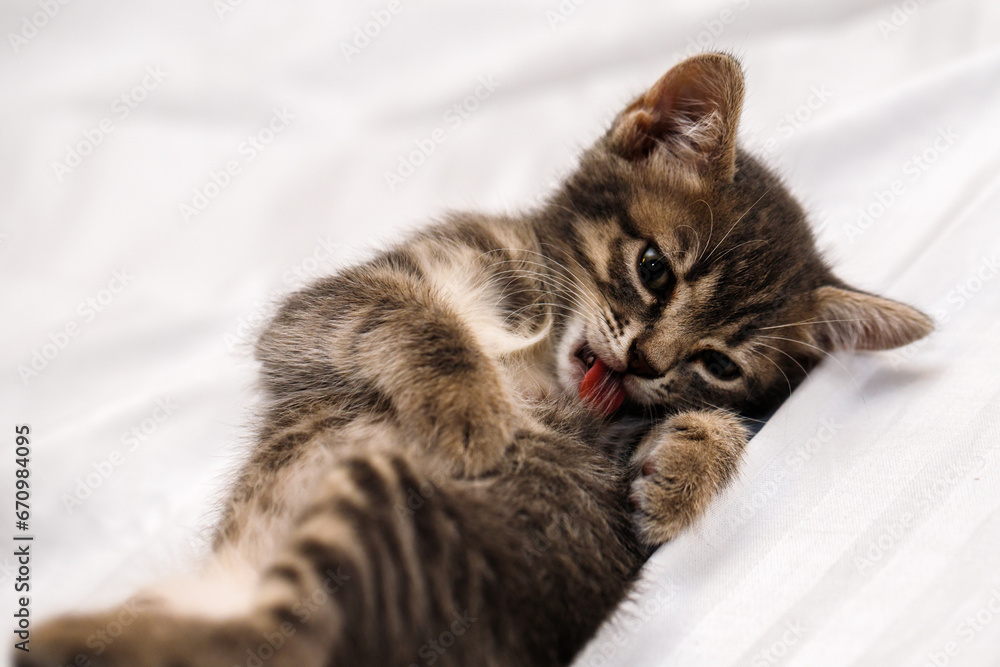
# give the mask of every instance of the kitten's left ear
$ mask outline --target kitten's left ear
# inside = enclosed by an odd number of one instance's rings
[[[689,58],[672,68],[645,93],[629,105],[616,119],[608,135],[610,150],[628,159],[637,161],[660,156],[692,168],[704,176],[727,181],[732,180],[735,170],[736,134],[744,94],[743,75],[739,64],[733,57],[720,53],[708,53]]]
[[[816,344],[826,350],[884,350],[907,345],[929,334],[933,329],[933,322],[928,316],[916,309],[896,301],[843,287],[824,286],[816,289],[814,294],[817,306],[813,334]]]

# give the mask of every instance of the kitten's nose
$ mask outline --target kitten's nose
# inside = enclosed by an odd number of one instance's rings
[[[628,354],[628,362],[627,371],[639,377],[648,378],[653,378],[658,376],[659,374],[650,364],[644,353],[638,347],[637,341],[633,341]]]

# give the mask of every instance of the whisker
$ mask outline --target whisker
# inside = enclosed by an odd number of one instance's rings
[[[820,324],[844,322],[860,322],[866,320],[863,318],[855,318],[853,319],[842,319],[820,320],[805,320],[798,322],[780,325],[776,325],[764,327],[759,327],[760,330],[765,330],[783,328],[802,325],[813,324]]]
[[[771,190],[774,186],[769,186],[761,196],[737,219],[726,233],[720,240],[705,259],[706,262],[721,245],[737,225]]]
[[[764,337],[792,342],[809,347],[818,351],[834,360],[844,371],[851,379],[867,409],[867,404],[865,400],[863,392],[855,377],[845,365],[831,353],[815,345],[798,340],[784,337],[768,336],[762,336]]]
[[[557,292],[567,294],[571,294],[576,297],[587,297],[587,295],[582,293],[578,294],[573,285],[569,285],[558,281],[553,281],[549,284],[544,284],[538,287],[525,287],[520,291],[535,291],[543,293]],[[526,278],[531,274],[521,269],[508,271],[492,275],[489,280],[494,281],[501,280],[508,275]],[[508,289],[514,281],[509,279],[504,286],[504,290]]]
[[[513,267],[490,275],[486,280],[493,281],[499,280],[506,276],[535,277],[547,287],[555,291],[556,286],[564,288],[562,293],[573,296],[578,304],[582,306],[579,299],[585,299],[592,302],[590,305],[595,308],[599,308],[598,303],[595,298],[575,282],[571,282],[561,275],[546,274],[530,269],[518,267]],[[505,260],[499,264],[518,262],[518,264],[538,266],[548,269],[548,265],[526,260]]]
[[[517,314],[529,308],[535,307],[538,305],[547,306],[555,308],[561,308],[575,314],[585,317],[588,315],[563,304],[553,303],[543,303],[539,304],[533,304],[519,308],[507,315],[502,322],[501,325],[505,327],[508,325],[509,320],[517,316]],[[535,317],[541,316],[544,314],[539,314],[530,317],[526,322]]]
[[[547,306],[563,309],[585,317],[590,317],[591,313],[581,304],[578,304],[571,301],[568,303],[552,303],[536,300],[526,304],[509,313],[503,324],[506,325],[509,319],[514,317],[523,311],[534,308],[543,309]],[[542,316],[551,317],[551,311],[546,311],[535,314],[531,317],[537,317]],[[497,310],[498,300],[494,305],[493,310]],[[508,296],[515,296],[520,292],[515,292]],[[541,293],[545,296],[552,296],[551,294],[545,293]]]
[[[725,412],[737,417],[738,419],[763,424],[767,423],[767,420],[761,420],[742,415],[734,411],[734,410],[716,405],[709,401],[702,399],[703,403],[711,408]]]
[[[752,239],[739,244],[738,244],[727,250],[723,252],[723,253],[716,257],[716,261],[720,260],[723,257],[737,249],[745,245],[752,243],[763,243],[769,246],[769,244],[766,240],[762,239]]]
[[[512,275],[535,276],[544,283],[548,281],[555,283],[556,285],[565,289],[567,294],[572,294],[578,297],[585,298],[593,302],[592,306],[599,309],[599,302],[578,284],[572,283],[561,277],[542,274],[529,269],[524,269],[512,268],[491,275],[489,279],[507,275]]]
[[[808,374],[808,372],[802,365],[799,361],[784,351],[779,348],[762,343],[758,342],[754,344],[756,344],[778,352],[784,355],[793,361],[802,370],[804,374]]]
[[[555,259],[534,251],[523,249],[518,250],[538,256],[555,264],[555,266],[549,263],[543,262],[536,262],[525,259],[514,259],[504,260],[498,264],[511,263],[516,263],[541,267],[555,272],[555,276],[547,274],[543,278],[556,280],[566,287],[571,287],[580,291],[581,295],[587,298],[595,301],[594,305],[597,306],[597,301],[593,296],[583,289],[578,277],[573,274],[570,270]],[[598,295],[607,303],[602,293]],[[517,272],[517,268],[507,270]],[[480,258],[484,255],[489,253],[481,253]]]
[[[759,352],[752,350],[748,350],[751,354],[755,354],[760,357],[766,360],[777,368],[784,378],[788,386],[789,392],[789,397],[793,391],[792,385],[788,377],[778,364],[771,359],[767,356]]]
[[[708,202],[702,199],[695,203],[703,202],[709,210],[710,216],[710,230],[708,235],[709,243],[714,231],[714,212]],[[704,252],[707,248],[707,243],[704,249],[701,247],[700,238],[699,236],[699,251],[695,261],[697,262],[701,259]]]
[[[697,249],[696,262],[698,256],[699,258],[703,250],[700,238],[700,235],[694,227],[690,225],[685,225],[677,226],[677,230],[685,228],[689,229],[695,234],[698,244]],[[687,250],[683,251],[686,256],[691,254]],[[662,253],[666,255],[669,254],[675,254],[673,253]],[[705,200],[700,200],[703,201]],[[714,225],[714,220],[713,223]],[[707,202],[706,203],[707,206]]]
[[[590,273],[577,259],[563,252],[562,255],[574,263],[585,273]],[[569,269],[560,263],[554,258],[550,259],[566,271],[571,273]],[[608,307],[611,307],[603,293],[598,292],[598,294]],[[548,243],[542,242],[541,245],[550,247],[557,251],[561,249]]]

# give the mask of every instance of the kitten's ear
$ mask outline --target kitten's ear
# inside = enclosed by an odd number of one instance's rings
[[[933,322],[928,316],[916,309],[899,302],[843,287],[823,286],[815,291],[817,307],[813,335],[817,345],[826,350],[884,350],[907,345],[929,334],[933,329]]]
[[[609,133],[610,149],[629,160],[642,160],[659,153],[686,163],[704,175],[728,181],[732,180],[735,168],[736,134],[744,94],[743,75],[739,63],[732,57],[719,53],[708,53],[689,58],[672,68],[645,93],[629,105],[616,119]]]

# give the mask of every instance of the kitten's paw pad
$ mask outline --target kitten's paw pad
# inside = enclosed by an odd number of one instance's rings
[[[686,412],[674,416],[652,432],[638,451],[639,474],[632,485],[629,497],[633,521],[640,539],[647,546],[657,546],[671,539],[692,523],[708,504],[711,499],[735,474],[739,460],[748,438],[748,431],[734,415],[721,411]]]

